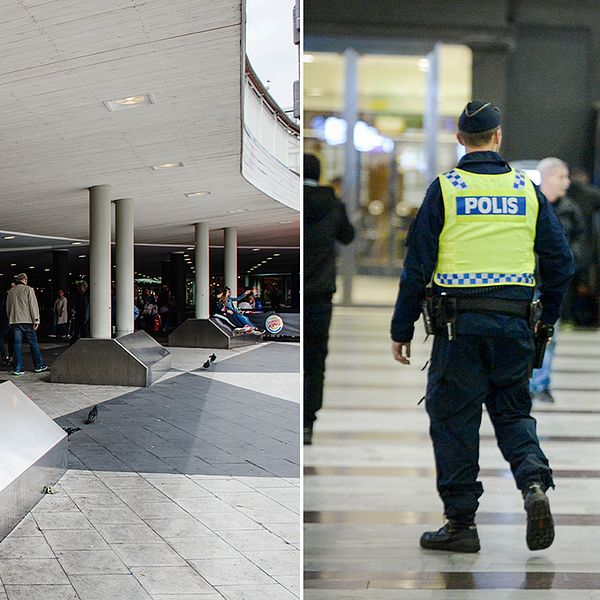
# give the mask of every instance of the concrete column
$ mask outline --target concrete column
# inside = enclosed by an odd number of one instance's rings
[[[170,264],[169,260],[162,260],[161,265],[161,281],[162,285],[166,285],[170,287]]]
[[[232,296],[237,296],[238,285],[237,258],[237,227],[228,227],[224,229],[224,283],[232,290]]]
[[[185,269],[184,252],[175,252],[170,254],[170,289],[174,296],[176,304],[177,323],[181,322],[185,313],[186,301],[185,274]]]
[[[99,185],[89,188],[90,208],[90,220],[89,224],[90,240],[90,332],[92,338],[105,339],[111,339],[111,216],[110,185]]]
[[[350,47],[344,51],[344,107],[343,116],[347,126],[347,133],[344,152],[343,199],[346,205],[346,209],[351,222],[356,224],[360,208],[360,155],[354,144],[354,131],[358,118],[358,73],[357,66],[359,54],[354,50]],[[353,280],[356,270],[356,251],[354,243],[343,247],[340,251],[339,271],[342,282],[342,292],[341,303],[345,306],[352,305],[353,285]]]
[[[196,319],[208,319],[210,315],[210,308],[209,304],[210,296],[210,276],[209,253],[209,224],[205,222],[195,223],[195,268],[196,266],[195,281],[196,294],[195,303],[195,315]]]
[[[438,144],[439,122],[439,54],[441,44],[436,43],[433,49],[427,56],[429,63],[427,74],[426,105],[424,117],[425,143],[425,147],[427,159],[427,182],[433,181],[438,176]]]
[[[50,286],[53,292],[55,296],[60,288],[64,291],[67,296],[69,292],[68,287],[69,259],[69,251],[65,249],[52,250],[52,286]]]
[[[115,200],[116,214],[116,237],[115,258],[116,272],[115,276],[116,288],[116,337],[134,332],[134,200],[130,198]]]

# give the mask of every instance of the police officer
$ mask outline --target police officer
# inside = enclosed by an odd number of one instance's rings
[[[436,463],[438,492],[444,504],[446,524],[436,532],[425,532],[420,539],[421,548],[474,553],[481,549],[474,518],[484,489],[478,479],[479,431],[484,403],[491,419],[500,450],[510,466],[527,513],[527,546],[534,551],[552,545],[554,528],[546,490],[554,485],[550,465],[539,444],[527,385],[534,353],[532,310],[537,255],[539,264],[542,311],[535,325],[537,332],[557,321],[560,305],[574,271],[573,259],[561,227],[542,192],[523,174],[512,169],[498,152],[502,140],[500,110],[489,102],[471,101],[459,117],[457,138],[467,151],[456,168],[439,176],[430,186],[407,239],[408,248],[391,326],[393,357],[402,364],[410,364],[410,347],[426,288],[431,281],[435,333],[425,399]]]

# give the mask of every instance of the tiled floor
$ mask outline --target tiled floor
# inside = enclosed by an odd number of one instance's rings
[[[70,438],[70,467],[56,488],[57,494],[44,496],[33,512],[0,544],[0,600],[142,600],[292,600],[300,596],[300,567],[299,392],[299,363],[298,344],[269,344],[236,351],[217,351],[218,358],[208,371],[200,368],[211,350],[173,349],[173,370],[154,386],[145,389],[51,384],[44,375],[29,374],[14,382],[60,424],[83,427]],[[98,404],[98,420],[92,425],[81,424],[92,404]],[[49,345],[44,349],[49,359],[54,351]]]
[[[425,335],[418,333],[412,348],[412,365],[408,368],[392,361],[388,337],[390,309],[335,309],[324,408],[316,425],[315,444],[305,450],[305,600],[476,600],[600,599],[600,569],[597,562],[600,534],[600,333],[561,332],[558,340],[554,382],[556,404],[535,406],[539,434],[556,476],[556,490],[548,492],[557,524],[556,543],[546,551],[531,552],[526,548],[523,503],[495,442],[489,420],[484,416],[481,432],[481,477],[485,489],[477,519],[482,548],[478,555],[449,554],[420,550],[418,540],[422,531],[438,528],[443,523],[442,508],[435,489],[435,473],[427,418],[423,405],[416,405],[424,393],[426,372],[420,370],[428,358],[430,345],[421,343]]]

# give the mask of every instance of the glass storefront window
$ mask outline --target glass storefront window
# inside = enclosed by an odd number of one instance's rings
[[[430,65],[427,56],[365,54],[358,58],[358,117],[364,127],[372,126],[385,142],[375,149],[359,152],[358,164],[360,188],[359,205],[360,220],[357,253],[357,271],[364,274],[396,274],[401,266],[404,254],[404,243],[409,226],[421,203],[428,184],[424,123],[427,89],[427,71]],[[305,151],[317,154],[322,161],[322,182],[333,186],[341,196],[344,165],[344,125],[341,121],[344,105],[344,56],[332,53],[310,53],[305,56],[304,73]],[[439,122],[437,141],[437,168],[440,172],[453,167],[462,151],[454,136],[456,118],[471,96],[471,51],[465,46],[441,45],[439,52],[439,86],[438,90]]]

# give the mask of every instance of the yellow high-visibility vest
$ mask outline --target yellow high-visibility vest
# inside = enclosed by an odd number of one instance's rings
[[[534,246],[539,205],[533,183],[523,174],[513,170],[504,174],[477,174],[456,168],[439,176],[445,211],[445,221],[439,240],[438,259],[433,282],[442,287],[473,287],[507,285],[535,286],[535,263]]]

